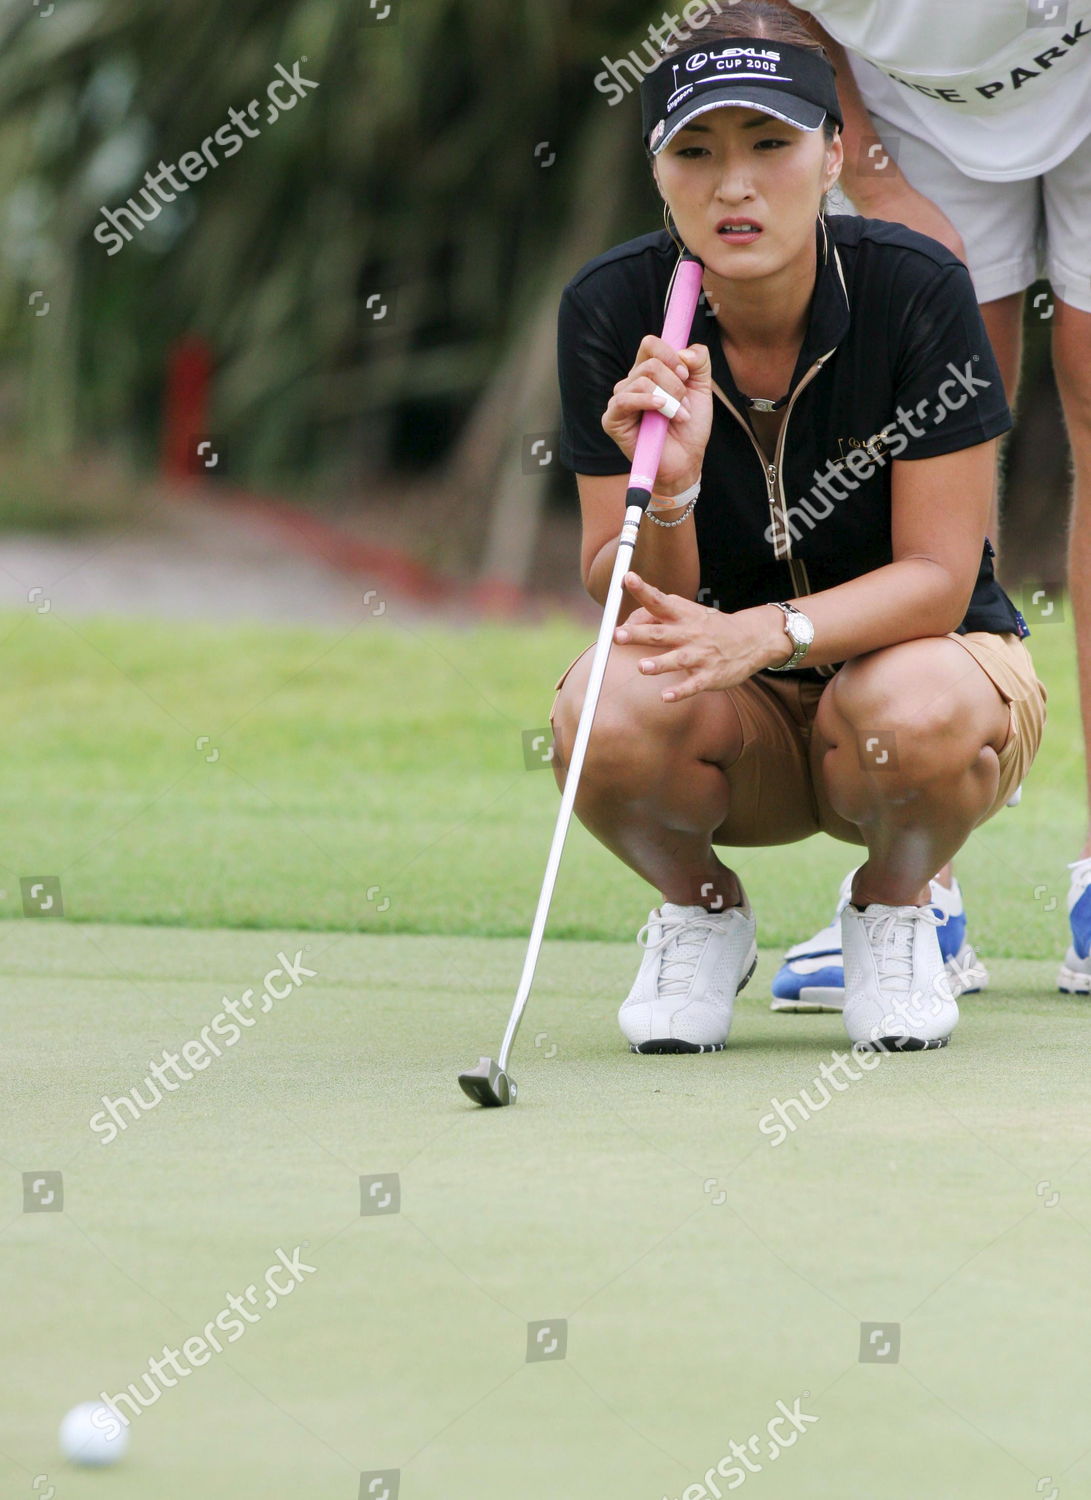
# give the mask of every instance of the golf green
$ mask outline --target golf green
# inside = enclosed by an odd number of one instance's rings
[[[514,1065],[521,1101],[511,1110],[479,1111],[457,1089],[457,1071],[496,1047],[525,948],[521,940],[177,929],[22,920],[0,925],[7,1015],[0,1131],[9,1185],[3,1224],[5,1347],[20,1357],[0,1419],[0,1486],[5,1494],[117,1497],[356,1500],[359,1494],[429,1500],[659,1499],[724,1494],[744,1483],[779,1500],[957,1495],[982,1500],[1088,1493],[1086,1398],[1091,1319],[1085,1294],[1091,1220],[1091,1134],[1086,1106],[1087,1001],[1057,996],[1051,963],[998,961],[991,991],[963,1001],[963,1022],[947,1051],[891,1057],[824,1090],[815,1080],[846,1048],[838,1016],[773,1016],[765,1006],[776,955],[765,952],[722,1055],[638,1058],[626,1052],[613,1018],[638,954],[632,945],[549,941]],[[130,1455],[111,1471],[74,1470],[57,1456],[56,1425],[73,1404],[138,1383],[165,1346],[178,1351],[279,1257],[310,1267],[274,1308],[259,1300],[240,1337],[173,1380],[131,1424]],[[149,1062],[174,1054],[278,964],[281,953],[301,971],[297,984],[228,1043],[151,1107],[124,1111],[116,1101],[135,1087],[147,1105]],[[20,1194],[56,1171],[64,1201],[25,1211]],[[112,1138],[88,1125],[107,1097],[125,1124]],[[777,1101],[795,1129],[769,1130]]]

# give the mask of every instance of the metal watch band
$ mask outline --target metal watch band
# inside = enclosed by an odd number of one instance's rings
[[[793,606],[783,602],[775,602],[774,606],[781,610],[785,618],[785,631],[793,645],[793,650],[788,659],[780,665],[767,667],[767,671],[784,672],[795,669],[802,662],[811,644],[811,640],[797,641],[788,627],[793,615],[808,619]]]

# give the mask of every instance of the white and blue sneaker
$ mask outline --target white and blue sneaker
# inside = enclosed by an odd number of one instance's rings
[[[842,944],[841,917],[850,901],[853,869],[841,884],[836,910],[830,924],[808,939],[790,948],[772,984],[771,1010],[789,1012],[842,1012],[844,1008],[844,970]],[[959,882],[955,878],[949,891],[936,880],[931,881],[931,906],[940,920],[937,936],[950,981],[952,996],[976,993],[988,986],[988,972],[966,939],[966,916]],[[1085,932],[1091,939],[1091,895],[1086,908]],[[1084,989],[1091,989],[1091,962],[1087,962]]]
[[[1058,988],[1062,993],[1077,994],[1091,994],[1091,857],[1069,864],[1072,874],[1068,898],[1069,919],[1072,939],[1058,977]]]

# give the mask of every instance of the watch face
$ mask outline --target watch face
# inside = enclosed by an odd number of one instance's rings
[[[806,616],[797,612],[791,619],[791,633],[798,643],[809,645],[813,643],[815,631],[813,622]]]

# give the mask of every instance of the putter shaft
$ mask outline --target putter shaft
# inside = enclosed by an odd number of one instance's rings
[[[650,500],[669,423],[660,411],[646,410],[642,418],[629,479],[625,515],[566,778],[522,972],[497,1061],[482,1057],[477,1067],[460,1075],[460,1084],[469,1097],[484,1105],[503,1105],[515,1102],[517,1087],[507,1072],[510,1056],[530,994],[586,752],[621,606],[623,579],[630,566],[645,508]],[[679,350],[687,345],[704,276],[702,263],[686,251],[677,264],[668,295],[662,338]]]
[[[520,981],[499,1054],[498,1067],[505,1072],[530,992],[573,809],[583,764],[620,609],[625,574],[628,570],[636,544],[643,508],[636,503],[627,509],[593,657],[589,679],[572,752]]]

